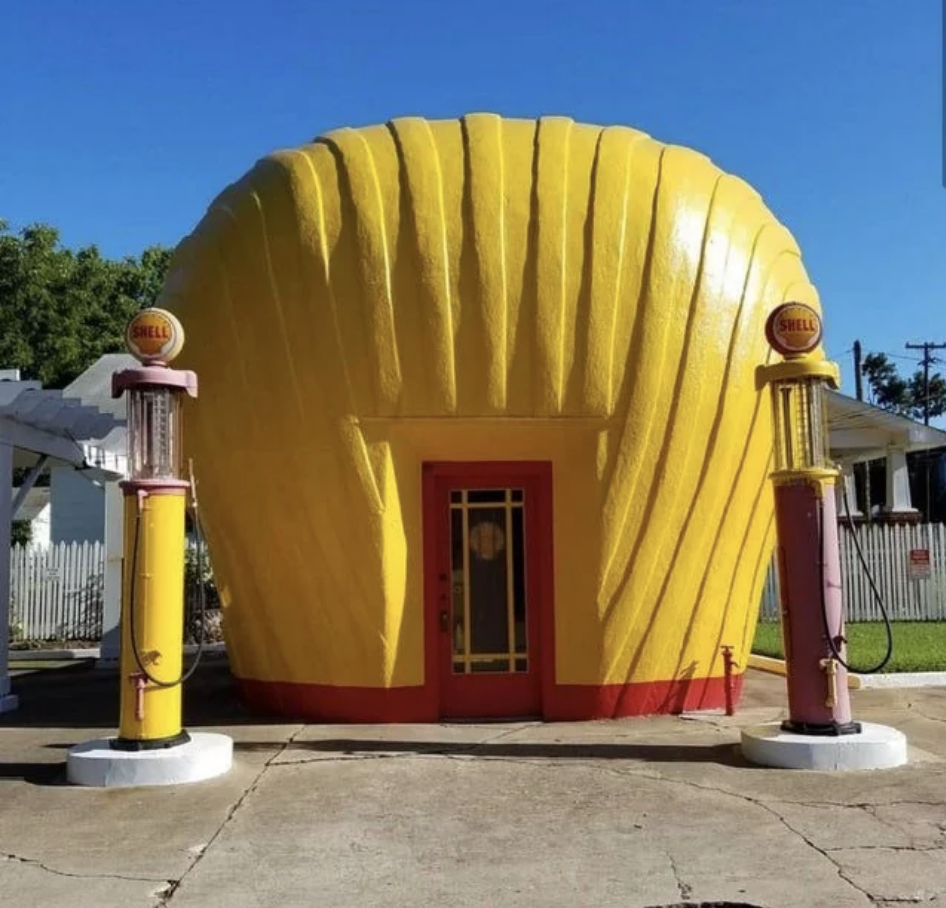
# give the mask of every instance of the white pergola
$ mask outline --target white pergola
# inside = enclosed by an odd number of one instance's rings
[[[44,469],[54,465],[68,465],[88,472],[90,480],[104,482],[121,478],[125,470],[124,458],[104,451],[89,442],[105,437],[123,421],[94,407],[83,405],[79,399],[64,397],[62,391],[44,390],[39,382],[20,381],[15,373],[2,373],[0,380],[0,713],[18,707],[17,698],[10,693],[9,658],[10,566],[11,529],[18,510]],[[13,494],[13,469],[29,468],[28,476]]]
[[[830,448],[833,459],[841,465],[854,517],[862,516],[857,509],[853,468],[855,464],[882,459],[886,460],[886,512],[889,516],[910,518],[919,514],[912,504],[906,454],[946,447],[946,432],[889,412],[867,403],[836,392],[829,392],[827,402]]]

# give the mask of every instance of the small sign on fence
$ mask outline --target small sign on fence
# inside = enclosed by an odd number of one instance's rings
[[[911,580],[922,580],[931,578],[931,570],[930,553],[929,549],[910,549],[908,555],[908,575]]]

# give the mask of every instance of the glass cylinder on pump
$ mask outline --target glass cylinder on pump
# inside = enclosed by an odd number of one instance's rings
[[[130,478],[136,480],[167,480],[180,479],[182,474],[181,416],[181,389],[164,386],[144,386],[128,390],[127,422],[130,462],[129,466]]]
[[[774,380],[771,384],[775,465],[775,473],[830,469],[830,460],[827,448],[828,430],[825,400],[825,376],[814,376],[791,380]]]

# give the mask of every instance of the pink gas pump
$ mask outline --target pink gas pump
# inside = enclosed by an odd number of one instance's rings
[[[774,467],[771,477],[774,489],[777,540],[776,553],[781,595],[780,619],[785,657],[788,715],[785,722],[743,730],[742,751],[751,762],[786,768],[832,769],[877,768],[900,765],[906,761],[906,739],[898,730],[853,720],[849,692],[835,488],[840,474],[830,461],[826,391],[839,386],[838,365],[814,354],[822,342],[822,318],[811,305],[791,301],[776,308],[767,320],[766,333],[770,344],[783,360],[757,369],[758,388],[768,387],[771,395]]]

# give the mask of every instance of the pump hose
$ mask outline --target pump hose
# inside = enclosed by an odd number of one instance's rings
[[[191,482],[192,496],[191,515],[195,532],[196,542],[198,597],[200,621],[200,630],[197,653],[191,666],[176,681],[163,681],[152,676],[145,666],[138,648],[136,633],[136,585],[141,521],[140,508],[136,513],[136,517],[129,597],[129,625],[131,648],[138,669],[148,682],[160,688],[171,688],[185,683],[194,673],[200,664],[205,645],[206,627],[205,623],[206,603],[206,591],[203,579],[204,555],[204,539],[198,511],[196,489],[192,478]]]
[[[884,621],[887,639],[886,652],[882,660],[874,667],[863,669],[856,669],[849,665],[841,655],[829,628],[825,592],[824,513],[823,501],[819,502],[819,557],[821,610],[824,633],[833,657],[845,670],[857,674],[873,674],[882,670],[890,660],[893,650],[893,639],[891,622],[885,603],[867,563],[859,542],[851,513],[846,485],[842,487],[843,499],[848,523],[857,555],[880,609]],[[836,638],[843,642],[843,637]]]

